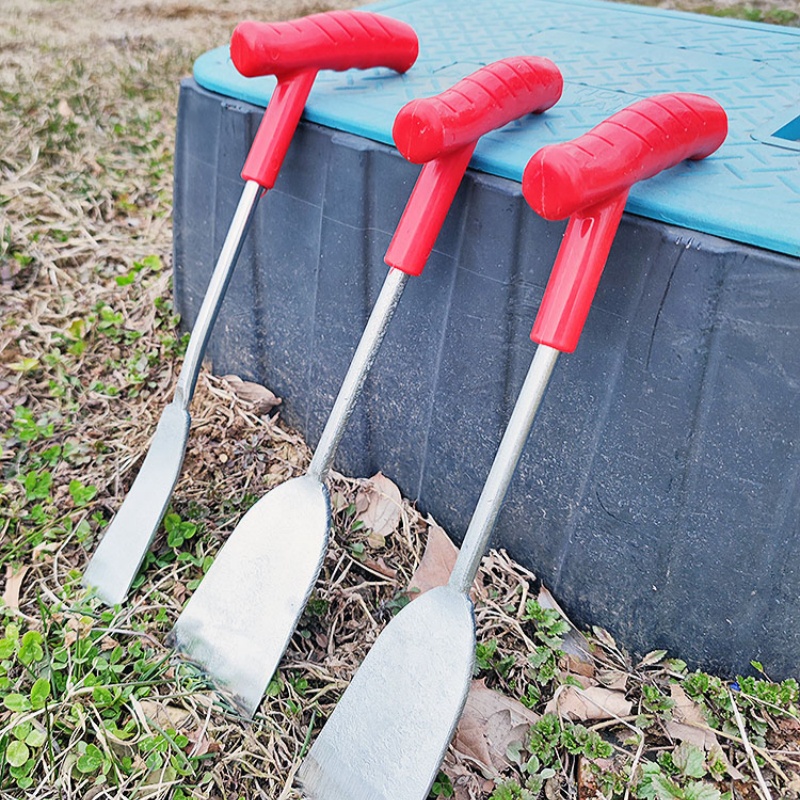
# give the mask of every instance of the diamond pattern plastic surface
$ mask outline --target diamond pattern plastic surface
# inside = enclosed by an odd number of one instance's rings
[[[526,162],[540,146],[577,137],[612,113],[641,98],[671,90],[709,94],[726,108],[730,122],[730,135],[719,152],[703,162],[685,164],[634,187],[627,206],[629,212],[795,256],[800,255],[800,154],[798,142],[773,135],[800,114],[800,39],[798,30],[591,0],[459,0],[390,0],[367,8],[411,23],[420,38],[420,58],[407,74],[400,76],[382,68],[366,72],[320,73],[304,113],[311,121],[390,144],[393,117],[408,100],[438,93],[477,68],[499,58],[517,55],[540,55],[554,60],[565,77],[564,95],[558,105],[540,117],[530,117],[482,138],[471,166],[484,172],[520,181]],[[275,82],[271,78],[243,79],[231,65],[226,46],[203,54],[195,64],[195,80],[207,89],[265,106]]]

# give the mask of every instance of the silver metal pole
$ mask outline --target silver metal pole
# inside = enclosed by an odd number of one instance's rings
[[[522,452],[560,351],[544,345],[539,345],[513,410],[471,520],[455,565],[449,580],[449,586],[459,592],[466,594],[474,581],[481,559],[485,551],[504,498]]]
[[[263,189],[256,181],[247,181],[244,188],[208,286],[192,331],[183,364],[178,379],[173,403],[186,411],[191,403],[206,346],[244,240]]]
[[[409,275],[401,270],[391,268],[386,278],[369,318],[323,431],[308,471],[309,476],[322,480],[329,470],[334,455],[364,384],[366,377],[374,362]]]

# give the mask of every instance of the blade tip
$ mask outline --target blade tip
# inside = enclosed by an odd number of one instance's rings
[[[81,580],[81,584],[87,591],[90,597],[95,597],[105,605],[112,608],[125,602],[127,596],[127,592],[121,595],[117,592],[110,591],[94,580],[86,573]]]
[[[297,783],[305,800],[387,800],[386,795],[369,784],[347,764],[337,757],[336,753],[327,748],[315,746],[300,766],[297,775]]]
[[[183,666],[194,672],[200,673],[213,685],[213,689],[228,703],[244,721],[252,721],[260,705],[266,686],[257,694],[252,693],[248,695],[242,693],[228,680],[215,673],[210,661],[199,656],[192,649],[191,644],[180,636],[180,631],[176,623],[165,639],[165,644],[174,651],[175,660]]]

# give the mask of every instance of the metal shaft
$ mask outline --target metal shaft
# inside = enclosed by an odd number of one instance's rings
[[[364,384],[366,377],[374,362],[409,275],[399,269],[390,269],[369,318],[321,436],[308,471],[309,475],[319,480],[323,479],[329,470],[334,455]]]
[[[236,211],[230,226],[195,322],[177,383],[175,395],[173,402],[186,411],[193,397],[202,360],[209,337],[217,316],[245,237],[252,221],[253,215],[263,189],[256,181],[247,181],[244,188]]]
[[[466,594],[471,587],[487,545],[507,490],[525,444],[560,351],[544,345],[539,345],[513,410],[471,520],[449,582],[449,586],[459,592]]]

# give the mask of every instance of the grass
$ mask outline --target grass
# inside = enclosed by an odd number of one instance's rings
[[[0,608],[0,798],[276,798],[296,798],[290,776],[382,626],[408,600],[403,592],[421,558],[429,524],[406,502],[399,528],[382,543],[370,537],[355,517],[359,481],[334,477],[335,539],[310,605],[253,724],[241,723],[209,686],[177,671],[162,641],[235,522],[263,492],[303,470],[310,454],[300,436],[237,395],[234,386],[204,371],[200,379],[186,464],[167,517],[125,607],[106,610],[79,587],[87,559],[130,485],[161,411],[170,398],[186,341],[171,303],[171,170],[178,83],[198,53],[224,40],[235,21],[253,13],[238,0],[212,12],[194,2],[130,3],[121,15],[99,2],[76,6],[56,0],[10,0],[0,40],[0,430],[0,584],[6,601]],[[536,579],[501,553],[492,553],[481,570],[477,616],[480,639],[477,678],[541,716],[510,743],[500,771],[478,767],[469,754],[451,748],[433,795],[482,798],[573,797],[593,785],[600,796],[709,800],[759,797],[759,773],[774,798],[799,796],[797,684],[759,676],[731,685],[658,652],[636,664],[602,629],[586,634],[591,656],[582,662],[568,651],[572,630],[557,613],[530,602]],[[561,709],[543,713],[577,683],[622,687],[631,712],[598,720],[572,718]],[[718,750],[675,737],[674,718],[688,708],[702,714],[693,723],[705,735],[713,731]],[[272,4],[275,16],[320,9],[316,3]]]
[[[788,26],[797,26],[800,22],[800,15],[797,11],[786,8],[756,8],[743,3],[720,9],[716,8],[711,5],[703,5],[693,9],[699,13],[709,14],[714,16],[727,17],[749,21]]]
[[[732,2],[728,0],[712,3],[701,0],[674,0],[667,2],[660,0],[619,0],[631,4],[663,7],[695,13],[739,20],[785,26],[800,26],[800,11],[795,0],[784,0],[784,2],[769,2],[769,0],[756,0],[752,2]]]

